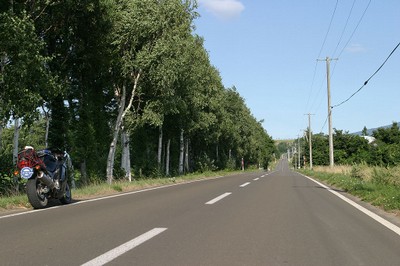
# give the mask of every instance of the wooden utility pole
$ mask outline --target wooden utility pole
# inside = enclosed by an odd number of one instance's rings
[[[327,56],[326,59],[318,59],[318,61],[326,61],[327,75],[327,87],[328,107],[328,117],[329,137],[329,151],[330,165],[331,169],[334,165],[334,159],[333,144],[333,140],[332,121],[332,111],[331,102],[330,83],[330,61],[333,60],[338,60],[337,58],[335,59],[331,59]]]
[[[309,114],[305,114],[308,115],[308,121],[309,127],[308,125],[309,133],[309,157],[310,165],[310,169],[311,171],[313,167],[312,154],[312,139],[311,122],[311,115],[315,115],[313,114],[307,113]]]
[[[301,169],[301,152],[300,139],[300,135],[298,135],[298,169]]]

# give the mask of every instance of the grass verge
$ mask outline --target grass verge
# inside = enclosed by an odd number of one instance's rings
[[[355,166],[332,168],[327,167],[325,168],[321,167],[314,170],[301,170],[300,172],[306,175],[314,178],[341,189],[348,193],[358,197],[362,200],[370,203],[373,205],[394,213],[398,216],[400,216],[400,187],[399,172],[400,168],[396,167],[397,168],[370,167],[363,165],[355,165]]]

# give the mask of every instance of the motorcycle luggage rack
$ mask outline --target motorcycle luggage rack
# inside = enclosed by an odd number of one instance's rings
[[[24,149],[18,153],[18,156],[17,165],[20,165],[22,161],[27,161],[29,165],[29,167],[33,167],[37,165],[41,165],[39,166],[45,168],[43,161],[33,149]]]

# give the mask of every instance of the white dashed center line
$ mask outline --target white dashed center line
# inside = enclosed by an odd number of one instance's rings
[[[227,192],[223,194],[205,203],[205,204],[210,205],[215,203],[228,196],[233,193],[230,192]]]
[[[105,264],[111,261],[141,244],[152,238],[166,230],[168,229],[166,228],[155,228],[151,230],[115,248],[89,261],[81,265],[82,266],[100,266]]]
[[[250,182],[247,182],[239,186],[243,188],[244,187],[250,184]]]

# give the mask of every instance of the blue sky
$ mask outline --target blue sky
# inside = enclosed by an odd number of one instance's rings
[[[304,114],[311,113],[311,128],[314,133],[328,133],[327,112],[326,62],[316,59],[339,58],[331,63],[331,102],[335,105],[345,100],[363,85],[366,80],[377,70],[400,41],[400,0],[301,0],[198,0],[200,17],[195,21],[196,33],[205,39],[205,48],[209,52],[211,63],[219,70],[225,87],[235,86],[257,120],[264,119],[263,126],[274,139],[297,138],[308,126],[308,117]],[[382,68],[361,91],[346,103],[333,109],[332,116],[333,128],[351,132],[361,131],[364,126],[371,128],[390,124],[394,121],[400,121],[400,46]]]

